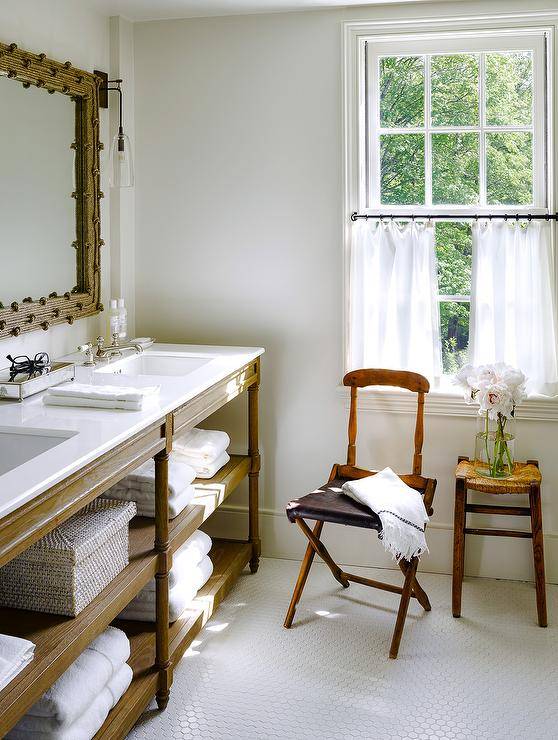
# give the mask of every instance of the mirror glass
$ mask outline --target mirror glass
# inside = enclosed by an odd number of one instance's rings
[[[76,237],[76,202],[70,195],[75,189],[74,151],[70,147],[75,138],[76,105],[68,95],[48,92],[34,86],[25,89],[20,83],[1,75],[0,80],[1,129],[0,144],[0,261],[0,300],[5,306],[29,296],[36,300],[55,291],[60,295],[76,286],[76,252],[72,245]]]

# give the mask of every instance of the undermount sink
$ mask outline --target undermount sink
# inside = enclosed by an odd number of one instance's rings
[[[187,375],[209,363],[214,358],[188,355],[184,354],[173,354],[154,352],[148,352],[140,355],[135,355],[112,361],[94,371],[97,373],[132,376],[152,375],[181,377]]]
[[[0,476],[5,473],[31,460],[46,451],[62,443],[66,440],[76,435],[78,431],[40,429],[20,427],[0,427]]]

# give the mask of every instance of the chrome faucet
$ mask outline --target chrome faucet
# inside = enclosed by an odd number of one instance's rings
[[[108,359],[112,357],[121,356],[123,351],[132,350],[139,354],[143,353],[144,348],[140,343],[132,342],[119,345],[117,333],[112,333],[112,343],[107,347],[104,346],[104,338],[101,336],[97,337],[97,349],[94,356],[99,360]]]

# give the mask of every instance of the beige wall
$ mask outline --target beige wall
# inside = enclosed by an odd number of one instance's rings
[[[69,60],[76,66],[89,71],[96,69],[108,69],[109,59],[109,23],[108,18],[85,8],[84,4],[70,0],[6,0],[0,4],[0,39],[6,43],[16,42],[20,48],[38,53],[43,52],[53,59],[62,61]],[[33,354],[38,351],[46,350],[55,358],[74,350],[78,344],[97,335],[103,319],[95,317],[76,322],[73,326],[62,325],[53,327],[48,332],[38,331],[27,333],[16,339],[7,339],[0,341],[0,367],[5,367],[5,354]],[[103,300],[106,301],[110,269],[109,248],[105,246],[103,254],[102,286]],[[109,213],[109,197],[105,197],[102,209],[102,229],[104,238],[108,243]],[[101,111],[101,140],[108,144],[108,117],[106,111]],[[109,195],[108,183],[103,180],[103,190]],[[68,258],[72,259],[71,248],[68,243]],[[2,271],[8,267],[3,264]]]
[[[263,553],[283,557],[300,557],[304,541],[283,515],[285,502],[324,481],[333,462],[344,458],[346,407],[337,390],[342,373],[342,230],[341,27],[344,20],[371,18],[391,19],[525,9],[524,2],[502,2],[412,6],[145,23],[135,25],[137,184],[136,192],[137,274],[136,291],[138,331],[166,341],[260,345],[267,347],[263,368],[262,407],[262,445],[265,463],[262,479]],[[471,453],[475,424],[472,419],[428,415],[424,470],[439,479],[436,511],[429,535],[431,553],[424,567],[448,573],[451,563],[453,469],[458,454]],[[544,512],[549,576],[557,581],[558,506],[554,492],[558,483],[555,422],[519,422],[519,456],[539,456],[545,477]],[[411,434],[411,416],[362,411],[360,464],[407,468],[411,450],[401,444]],[[531,574],[529,542],[478,538],[471,547],[467,562],[469,573],[528,579]],[[382,550],[367,533],[330,526],[327,538],[345,563],[386,563]],[[243,522],[244,491],[219,518],[220,531],[235,531]],[[237,401],[234,408],[222,413],[218,422],[238,433],[244,410]]]

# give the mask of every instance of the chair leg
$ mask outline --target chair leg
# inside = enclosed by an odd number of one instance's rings
[[[315,535],[303,519],[297,518],[297,523],[300,527],[310,542],[315,551],[323,560],[330,569],[334,577],[344,588],[348,588],[350,583],[343,571],[335,562],[330,555],[328,551],[320,540],[318,534],[317,538]]]
[[[547,627],[547,619],[544,553],[542,521],[542,515],[540,493],[540,487],[533,485],[529,494],[530,502],[533,556],[534,560],[535,581],[538,619],[538,623],[540,627]]]
[[[464,574],[465,536],[466,510],[467,491],[465,484],[465,480],[458,478],[456,481],[454,519],[454,542],[453,565],[452,592],[452,609],[453,617],[457,618],[461,616],[462,585]]]
[[[416,571],[418,566],[418,558],[414,557],[410,562],[406,564],[406,574],[398,612],[389,655],[390,659],[396,659],[398,654],[400,644],[410,599],[412,594]]]
[[[292,625],[297,605],[299,601],[306,583],[307,578],[315,555],[315,550],[310,542],[306,549],[297,580],[284,622],[284,627],[288,629]],[[314,527],[313,534],[319,539],[323,526],[323,522],[318,521]]]
[[[431,605],[427,594],[422,588],[415,577],[414,579],[412,591],[417,600],[422,607],[426,611],[431,611]],[[406,561],[400,561],[399,566],[402,571],[405,576],[409,567]]]

